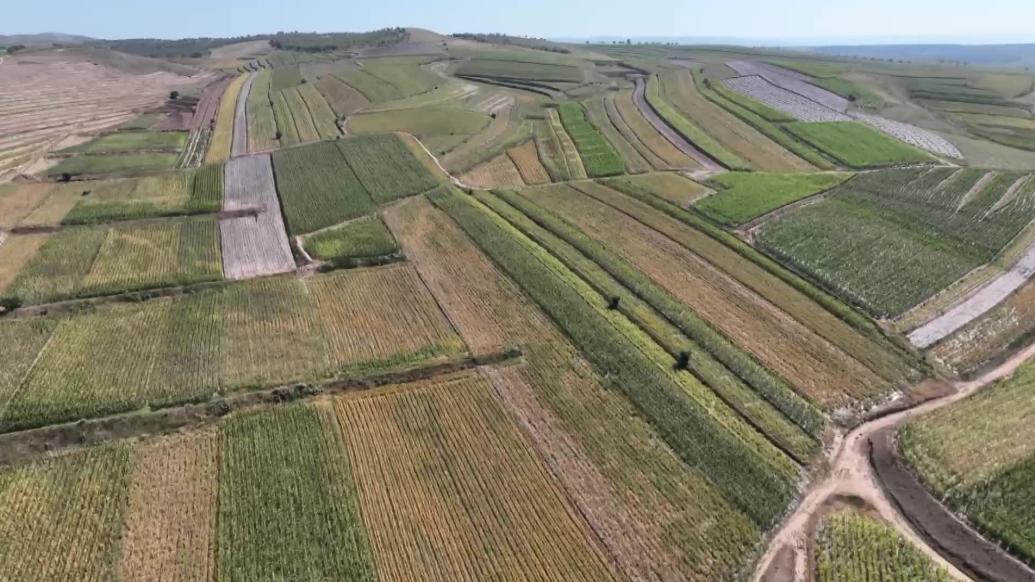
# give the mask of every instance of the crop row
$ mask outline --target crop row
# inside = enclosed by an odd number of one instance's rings
[[[70,298],[102,295],[126,291],[173,286],[222,279],[217,222],[209,217],[163,222],[158,224],[67,229],[50,236],[32,260],[18,275],[5,293],[27,303],[43,303]]]
[[[661,91],[661,81],[657,76],[653,76],[648,79],[646,91],[646,99],[650,106],[670,125],[680,134],[695,146],[727,168],[732,169],[748,169],[748,164],[737,155],[729,151],[692,121],[677,111],[662,98]]]
[[[675,297],[822,408],[849,405],[876,397],[901,380],[894,358],[845,327],[804,298],[706,236],[606,187],[578,184],[582,196],[550,196],[529,190],[528,195],[536,202],[552,210],[638,268]]]
[[[792,474],[776,472],[763,452],[747,446],[742,433],[730,431],[736,424],[729,418],[718,419],[685,391],[684,387],[674,379],[668,363],[654,359],[645,351],[647,345],[633,345],[624,333],[635,333],[627,327],[620,332],[615,323],[586,299],[594,294],[579,279],[536,245],[503,223],[495,215],[452,191],[432,195],[432,200],[453,217],[486,253],[496,261],[567,334],[594,366],[609,377],[650,421],[677,454],[689,464],[702,470],[726,496],[761,525],[770,525],[792,496]],[[712,412],[726,408],[719,401],[714,400]]]
[[[664,571],[689,579],[729,579],[760,534],[748,518],[731,506],[699,470],[682,463],[620,391],[610,389],[565,337],[505,274],[501,273],[453,221],[424,199],[418,197],[386,212],[386,221],[473,353],[482,353],[519,342],[526,365],[502,367],[487,374],[506,407],[516,416],[621,568],[631,579],[650,578],[652,572]]]
[[[817,536],[815,555],[816,579],[820,582],[867,582],[881,580],[922,580],[930,582],[948,582],[953,579],[945,570],[890,526],[850,510],[842,510],[825,517]]]
[[[740,349],[633,266],[555,215],[522,197],[508,192],[500,192],[498,196],[523,213],[526,219],[488,197],[479,198],[522,232],[543,246],[596,289],[603,297],[619,297],[618,309],[639,325],[675,358],[686,351],[688,368],[736,410],[804,462],[809,455],[810,439],[784,425],[784,421],[773,416],[777,410],[809,434],[816,436],[824,424],[822,413],[794,392],[792,388]]]
[[[585,167],[587,174],[591,177],[599,177],[619,174],[625,172],[625,165],[621,158],[599,129],[587,120],[582,105],[575,103],[564,103],[559,106],[559,114],[564,127],[575,143]]]

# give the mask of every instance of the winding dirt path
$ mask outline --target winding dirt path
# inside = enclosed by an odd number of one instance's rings
[[[699,163],[705,171],[716,173],[723,172],[724,168],[686,139],[659,116],[645,99],[646,85],[642,77],[638,77],[633,95],[633,101],[640,113],[649,121],[651,125],[679,150]]]
[[[934,549],[917,532],[886,493],[874,472],[870,459],[870,438],[883,430],[894,429],[910,419],[933,411],[958,401],[997,381],[1012,375],[1017,367],[1035,355],[1035,343],[1011,357],[997,368],[972,381],[954,383],[954,393],[927,401],[917,406],[864,423],[845,435],[839,434],[828,451],[827,461],[830,468],[821,479],[812,484],[801,503],[783,522],[774,535],[752,578],[753,582],[782,581],[789,579],[789,570],[793,571],[793,580],[810,580],[809,555],[811,538],[816,521],[826,507],[844,498],[855,498],[865,503],[918,547],[958,579],[965,580],[970,579]],[[1013,560],[1003,553],[1003,560]]]

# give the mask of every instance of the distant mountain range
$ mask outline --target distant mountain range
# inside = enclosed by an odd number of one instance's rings
[[[48,32],[47,33],[16,35],[0,35],[0,46],[22,45],[35,47],[40,46],[48,46],[56,44],[82,44],[95,40],[87,36]]]
[[[807,47],[802,50],[830,55],[850,56],[868,58],[904,60],[914,61],[959,62],[967,64],[1008,67],[1035,67],[1035,44],[1005,44],[983,45],[941,44],[913,45],[900,45]]]

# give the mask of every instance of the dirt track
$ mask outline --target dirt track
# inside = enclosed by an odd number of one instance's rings
[[[776,532],[758,566],[752,581],[787,581],[788,562],[793,562],[794,580],[811,580],[809,568],[809,548],[816,520],[828,505],[842,498],[856,498],[867,505],[956,577],[965,580],[967,576],[945,558],[922,537],[887,494],[870,461],[870,440],[880,432],[893,430],[910,419],[956,402],[997,381],[1013,374],[1017,367],[1035,355],[1035,344],[1031,344],[995,369],[972,381],[956,383],[951,394],[929,400],[917,406],[864,423],[842,438],[840,434],[828,451],[829,471],[810,487],[801,503],[784,521]],[[999,567],[1008,568],[1006,562],[1017,563],[1002,550],[989,557],[984,548],[985,540],[968,528],[962,527],[950,535],[970,534],[969,540],[964,537],[956,540],[968,549],[965,553],[971,556],[982,556]],[[938,527],[934,524],[924,523],[924,529],[929,531]],[[914,513],[914,518],[924,519],[931,514]],[[1035,574],[1029,573],[1026,579],[1032,579]],[[788,550],[794,555],[789,559]]]
[[[637,78],[633,99],[634,103],[643,116],[650,122],[652,126],[679,150],[696,161],[706,170],[710,172],[721,172],[725,169],[700,150],[665,122],[646,101],[645,94],[646,86],[643,78]]]

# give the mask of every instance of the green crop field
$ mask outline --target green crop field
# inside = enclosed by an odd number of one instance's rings
[[[816,279],[825,287],[877,316],[896,316],[939,291],[974,268],[989,261],[1035,217],[1031,191],[1005,201],[1004,196],[1024,174],[1002,173],[985,180],[985,171],[941,168],[901,170],[861,174],[837,189],[829,199],[794,212],[764,226],[757,239],[762,248]]]
[[[343,226],[320,232],[306,238],[304,246],[307,252],[315,258],[328,261],[384,256],[393,254],[399,251],[398,246],[391,234],[379,218],[374,217],[353,222]]]
[[[351,68],[334,73],[334,77],[358,92],[368,101],[372,103],[380,103],[404,98],[402,93],[392,84],[362,69]]]
[[[438,181],[411,152],[397,135],[372,135],[337,141],[337,145],[375,204],[383,204],[396,199],[430,190],[438,185]]]
[[[270,87],[272,71],[265,70],[256,74],[247,103],[248,151],[263,151],[275,148],[278,144],[277,136],[278,129],[274,111],[271,105],[271,94]]]
[[[369,213],[375,207],[370,196],[351,169],[335,143],[322,143],[309,146],[278,151],[272,156],[279,193],[288,229],[291,234],[303,234],[317,230]]]
[[[586,113],[582,105],[575,103],[566,103],[559,106],[560,117],[565,129],[571,137],[577,147],[587,173],[591,177],[600,177],[618,174],[625,172],[625,166],[621,158],[599,129],[586,119]]]
[[[1019,368],[1015,375],[961,401],[940,409],[905,426],[900,434],[900,450],[929,488],[952,508],[966,517],[968,521],[1026,560],[1035,559],[1035,524],[1028,509],[1035,498],[1035,457],[1030,446],[1035,430],[1030,420],[1035,410],[1031,396],[1035,381],[1035,366],[1029,363]]]
[[[850,510],[840,510],[825,517],[817,535],[815,554],[816,581],[821,582],[876,582],[886,580],[922,580],[928,582],[948,582],[953,579],[948,573],[891,526]]]
[[[385,58],[367,59],[363,61],[363,69],[372,75],[383,80],[397,88],[402,97],[409,97],[430,91],[445,82],[443,78],[421,66],[426,59],[421,57],[383,57]]]
[[[62,153],[82,153],[89,154],[124,153],[146,151],[180,151],[186,143],[187,134],[183,132],[131,132],[127,131],[109,134],[82,145],[62,150]]]
[[[472,110],[449,107],[429,107],[422,108],[360,113],[350,116],[347,126],[349,134],[364,134],[394,132],[404,132],[412,134],[419,138],[436,154],[450,150],[477,134],[489,125],[491,118],[486,114]]]
[[[583,80],[583,75],[579,68],[570,65],[490,58],[474,58],[462,65],[457,71],[457,75],[528,81],[557,82],[567,82],[576,83]]]
[[[844,97],[854,104],[865,109],[878,110],[883,106],[884,101],[881,97],[865,87],[839,77],[830,77],[815,79],[814,84]]]
[[[63,224],[86,224],[106,221],[180,215],[218,211],[221,207],[223,195],[222,165],[211,165],[195,171],[173,173],[133,180],[106,182],[82,186],[82,191],[90,193],[81,198],[63,220]]]
[[[156,288],[222,279],[218,228],[215,219],[199,218],[164,222],[158,224],[66,229],[50,237],[30,263],[21,271],[6,293],[29,303],[43,303],[77,297],[103,295],[127,291]]]
[[[357,491],[335,413],[329,406],[292,405],[284,408],[254,411],[235,416],[223,425],[219,484],[218,557],[222,580],[294,579],[372,581],[377,579],[367,533],[361,519]]]
[[[783,126],[795,136],[851,168],[866,168],[932,162],[932,158],[923,152],[856,122],[798,123],[789,123]]]
[[[719,222],[730,225],[742,224],[773,210],[822,191],[828,190],[844,182],[851,175],[846,173],[762,173],[732,172],[713,177],[709,182],[718,192],[696,201],[695,207]]]
[[[138,154],[81,155],[62,159],[58,164],[46,171],[47,175],[53,177],[61,176],[67,174],[74,176],[117,176],[153,173],[165,170],[170,170],[176,165],[179,155],[174,153],[140,153]]]

